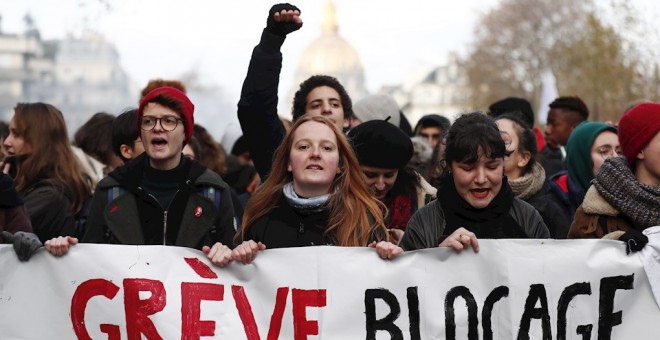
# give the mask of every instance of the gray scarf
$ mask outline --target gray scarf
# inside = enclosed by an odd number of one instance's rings
[[[295,193],[293,186],[293,182],[289,182],[283,186],[283,193],[288,203],[297,211],[303,214],[308,215],[322,211],[326,208],[326,204],[330,196],[329,194],[308,198],[301,197]]]
[[[594,185],[602,197],[615,208],[633,222],[636,227],[642,230],[652,226],[656,226],[660,225],[660,187],[656,187],[643,184],[637,181],[632,171],[627,164],[624,158],[620,157],[610,157],[602,165],[593,181]]]
[[[546,178],[544,169],[540,163],[536,162],[532,168],[532,171],[514,180],[509,179],[509,184],[516,198],[523,200],[527,199],[535,194],[542,188]]]

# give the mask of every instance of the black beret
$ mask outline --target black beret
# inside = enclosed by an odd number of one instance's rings
[[[363,165],[386,169],[398,169],[404,167],[409,161],[413,154],[413,145],[411,139],[399,128],[383,120],[373,120],[361,124],[350,131],[348,135],[360,164]]]
[[[521,114],[519,118],[529,125],[530,128],[534,126],[534,114],[531,106],[529,102],[522,98],[513,97],[509,97],[494,103],[490,105],[489,109],[490,115],[495,118],[503,114],[510,113],[514,113],[518,112]]]

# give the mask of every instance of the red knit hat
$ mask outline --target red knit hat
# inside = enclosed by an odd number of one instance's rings
[[[632,108],[621,117],[618,124],[618,135],[620,144],[624,154],[630,166],[634,167],[639,153],[660,130],[660,103],[645,102],[637,105]]]
[[[140,123],[144,108],[149,102],[159,102],[158,98],[162,98],[169,102],[175,102],[179,108],[170,108],[178,112],[183,120],[185,132],[185,142],[189,143],[193,133],[194,123],[194,106],[186,95],[186,94],[175,88],[171,87],[159,87],[149,92],[140,102],[137,114],[138,131],[141,131]]]

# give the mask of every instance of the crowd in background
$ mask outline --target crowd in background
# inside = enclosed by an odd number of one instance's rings
[[[412,127],[394,99],[386,95],[369,95],[354,103],[342,84],[330,75],[315,75],[302,82],[292,101],[292,122],[280,117],[277,110],[282,47],[288,35],[303,27],[299,9],[289,4],[274,5],[250,61],[237,109],[243,135],[224,147],[209,134],[206,128],[194,122],[194,106],[180,81],[152,80],[143,90],[137,107],[119,114],[97,113],[75,132],[71,142],[62,111],[47,103],[17,103],[12,119],[2,127],[2,158],[0,178],[0,229],[4,243],[12,242],[22,261],[43,246],[52,254],[62,256],[79,241],[93,243],[175,245],[201,249],[213,263],[222,267],[232,261],[251,263],[262,249],[322,245],[372,247],[385,260],[408,250],[449,246],[459,252],[467,248],[479,249],[478,239],[545,238],[604,238],[625,240],[629,251],[640,250],[648,240],[641,231],[660,224],[660,104],[643,100],[627,109],[616,123],[590,122],[588,106],[576,95],[560,96],[549,105],[547,122],[537,122],[529,101],[514,96],[500,99],[483,112],[427,114]]]

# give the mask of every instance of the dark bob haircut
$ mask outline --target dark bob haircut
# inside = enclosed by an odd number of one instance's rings
[[[479,112],[474,112],[461,115],[450,128],[447,138],[445,156],[446,164],[450,165],[454,162],[464,162],[470,164],[477,162],[481,154],[492,159],[504,158],[507,154],[505,145],[498,128],[494,121],[489,117]]]

